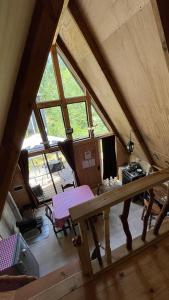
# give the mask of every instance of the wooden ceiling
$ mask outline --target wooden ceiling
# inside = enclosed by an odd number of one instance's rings
[[[2,138],[3,132],[12,95],[22,55],[26,38],[28,33],[35,2],[34,0],[24,1],[18,0],[12,1],[8,0],[0,1],[0,53],[1,57],[0,68],[0,141]]]
[[[69,5],[70,9],[65,11],[60,30],[60,35],[84,75],[90,84],[95,93],[121,135],[127,143],[131,129],[133,139],[135,140],[136,146],[135,154],[144,159],[146,159],[144,144],[148,149],[156,165],[163,167],[168,167],[169,155],[169,137],[168,133],[169,129],[169,76],[165,53],[163,47],[154,9],[153,0],[108,0],[99,2],[99,6],[97,0],[70,0]],[[113,92],[111,83],[105,75],[105,71],[98,62],[87,41],[84,37],[80,29],[80,20],[78,25],[71,13],[72,1],[76,4],[86,23],[100,50],[103,55],[112,75],[116,80],[125,101],[126,106],[135,122],[135,128],[130,119],[119,103],[116,93]],[[143,143],[141,143],[136,130],[143,136]]]

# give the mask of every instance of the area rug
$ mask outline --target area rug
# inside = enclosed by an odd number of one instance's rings
[[[36,228],[29,231],[23,234],[24,239],[25,239],[28,244],[29,245],[33,244],[44,239],[47,239],[49,235],[49,226],[47,218],[43,218],[43,224],[41,230],[42,228],[42,232],[40,233],[41,232],[37,229]]]

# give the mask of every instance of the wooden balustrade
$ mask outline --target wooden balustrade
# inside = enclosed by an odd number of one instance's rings
[[[78,222],[80,230],[80,236],[74,238],[74,244],[77,248],[82,267],[83,274],[91,276],[93,273],[93,263],[91,262],[91,258],[97,258],[100,266],[100,270],[110,267],[115,262],[112,262],[112,250],[110,246],[110,229],[109,218],[110,208],[124,201],[123,211],[120,217],[126,237],[126,247],[127,249],[125,255],[133,255],[135,249],[138,251],[139,248],[147,247],[148,243],[147,238],[147,226],[154,200],[153,187],[169,180],[169,169],[162,170],[127,184],[118,189],[112,190],[96,197],[89,201],[72,208],[70,210],[71,217],[74,222]],[[137,240],[137,244],[142,246],[138,246],[134,249],[132,244],[133,242],[128,222],[128,217],[130,208],[131,200],[133,197],[146,191],[149,191],[150,197],[149,205],[144,218],[142,235]],[[105,257],[101,258],[100,245],[94,222],[92,217],[100,213],[103,212],[104,231],[105,249]],[[169,190],[168,192],[167,199],[165,204],[154,228],[154,237],[151,236],[151,242],[156,240],[158,237],[160,227],[169,209]],[[92,254],[90,254],[86,224],[86,220],[88,220],[94,242],[95,248]],[[116,255],[118,256],[116,249]],[[169,227],[168,232],[169,234]]]
[[[143,220],[143,229],[142,236],[142,240],[145,241],[147,230],[148,220],[150,216],[154,200],[154,194],[152,189],[149,191],[150,195],[150,199],[148,208],[146,212],[146,214]]]
[[[104,231],[105,247],[105,253],[107,264],[110,264],[112,261],[111,255],[110,238],[110,234],[109,221],[109,217],[110,209],[106,209],[108,210],[104,210],[103,214],[104,224]]]

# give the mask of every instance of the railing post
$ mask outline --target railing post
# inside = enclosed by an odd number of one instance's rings
[[[82,221],[78,222],[78,223],[80,231],[80,236],[74,238],[73,241],[74,246],[77,247],[78,252],[81,264],[83,274],[86,275],[91,276],[93,273],[90,256],[90,253],[89,248],[87,235],[86,230],[86,225],[85,221]]]
[[[146,237],[147,230],[148,220],[150,216],[153,205],[154,200],[154,196],[153,189],[152,189],[150,190],[149,191],[150,195],[150,199],[149,204],[147,209],[146,214],[144,218],[142,237],[142,240],[145,241]]]
[[[167,199],[165,203],[162,208],[160,215],[159,215],[154,228],[154,231],[153,231],[155,235],[158,235],[159,234],[159,230],[162,223],[169,210],[169,186],[168,188],[167,195]]]
[[[119,216],[121,220],[124,232],[125,232],[126,236],[126,244],[127,250],[131,251],[132,249],[132,236],[130,231],[128,222],[128,218],[130,207],[131,201],[132,199],[131,198],[124,201],[124,202],[122,215]]]
[[[90,217],[89,220],[89,222],[93,238],[95,246],[95,248],[92,254],[92,256],[94,256],[94,258],[92,257],[92,259],[94,259],[97,258],[100,266],[104,265],[103,264],[101,255],[100,250],[100,245],[98,240],[98,236],[95,228],[94,221],[94,217]]]
[[[104,231],[105,247],[105,252],[106,260],[108,265],[111,264],[112,260],[111,254],[110,239],[110,232],[109,221],[109,217],[110,209],[106,209],[108,210],[104,210],[103,214],[104,224]]]

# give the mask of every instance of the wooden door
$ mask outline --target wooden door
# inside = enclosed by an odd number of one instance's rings
[[[75,159],[76,167],[80,182],[80,185],[88,184],[91,187],[95,187],[98,185],[97,184],[101,183],[101,175],[100,160],[99,141],[95,139],[92,140],[82,141],[74,143],[74,147]]]

